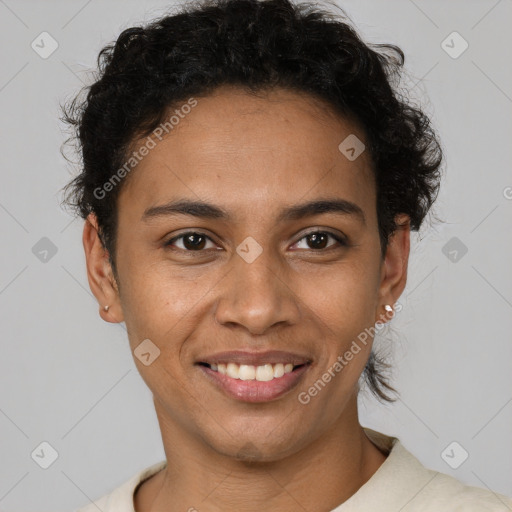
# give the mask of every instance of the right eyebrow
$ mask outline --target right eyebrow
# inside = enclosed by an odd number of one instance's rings
[[[228,220],[232,218],[226,211],[217,206],[201,201],[193,201],[186,199],[183,199],[174,201],[161,205],[151,207],[145,210],[140,220],[146,221],[152,218],[164,216],[182,215],[186,215],[209,219],[219,219]]]

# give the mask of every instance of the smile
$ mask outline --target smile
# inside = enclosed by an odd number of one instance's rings
[[[240,401],[256,403],[276,400],[296,387],[312,364],[309,363],[295,365],[288,363],[264,364],[259,366],[231,363],[221,363],[217,364],[199,363],[198,367],[213,386],[229,397]]]
[[[284,375],[293,371],[294,365],[290,363],[286,364],[280,363],[273,364],[269,363],[257,366],[252,365],[240,364],[231,362],[226,364],[212,364],[208,365],[212,370],[232,378],[246,381],[255,380],[262,382],[270,381],[274,379],[283,377]]]

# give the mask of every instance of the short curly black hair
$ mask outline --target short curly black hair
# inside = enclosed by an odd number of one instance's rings
[[[181,5],[179,13],[168,13],[146,25],[126,28],[114,42],[103,47],[98,56],[98,74],[94,83],[86,87],[67,105],[62,107],[62,120],[72,128],[75,135],[65,141],[77,139],[82,171],[66,186],[64,204],[85,219],[92,211],[97,218],[101,242],[107,251],[116,279],[115,254],[117,215],[116,203],[122,184],[112,188],[107,200],[95,194],[130,157],[134,142],[152,133],[164,120],[170,110],[193,96],[209,95],[220,85],[234,85],[253,93],[279,87],[318,98],[334,112],[357,123],[364,131],[376,181],[378,226],[383,258],[390,237],[397,228],[394,217],[401,212],[409,215],[411,229],[418,231],[438,194],[443,156],[440,143],[425,113],[399,92],[398,86],[405,58],[401,48],[391,44],[365,44],[351,24],[343,10],[337,15],[312,3],[293,4],[288,0],[198,0]],[[394,401],[383,389],[397,392],[388,382],[383,371],[389,366],[372,351],[364,372],[369,388],[381,400]],[[79,99],[83,91],[88,91],[85,99]]]

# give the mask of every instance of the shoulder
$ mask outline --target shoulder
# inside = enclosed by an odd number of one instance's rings
[[[468,485],[450,475],[427,468],[398,442],[399,443],[395,448],[404,467],[410,471],[412,494],[401,512],[512,512],[512,498],[488,489]]]
[[[140,471],[127,480],[121,485],[108,494],[72,512],[98,512],[99,510],[103,512],[133,512],[134,508],[133,501],[134,491],[140,483],[149,478],[168,465],[166,460],[154,464]]]
[[[360,512],[364,510],[377,510],[384,512],[512,512],[512,498],[483,488],[468,485],[449,475],[426,467],[395,437],[391,437],[365,427],[365,432],[372,441],[388,455],[385,461],[372,477],[350,498],[333,512]]]
[[[440,511],[444,510],[452,512],[512,512],[512,498],[506,496],[491,490],[468,485],[449,475],[435,471],[427,470],[431,476],[431,480],[424,490],[423,495],[418,502],[425,504],[420,508],[415,509],[413,506],[410,510]]]

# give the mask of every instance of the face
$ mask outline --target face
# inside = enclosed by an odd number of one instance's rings
[[[361,334],[383,316],[383,304],[395,302],[405,285],[403,261],[407,259],[408,244],[391,241],[388,262],[381,260],[377,220],[375,184],[367,151],[351,161],[337,147],[351,133],[364,142],[364,133],[310,97],[279,89],[257,98],[233,87],[222,87],[209,97],[197,97],[197,105],[142,159],[123,186],[118,201],[119,218],[116,255],[120,294],[113,288],[100,302],[111,304],[109,313],[101,313],[110,321],[125,321],[132,351],[145,351],[147,365],[134,355],[134,361],[153,395],[159,421],[175,432],[183,432],[217,452],[234,458],[245,449],[265,460],[275,460],[295,452],[343,422],[344,414],[356,399],[359,379],[371,350],[371,337],[338,372],[332,370]],[[313,395],[308,392],[318,380],[325,382]],[[239,365],[243,364],[239,379],[232,378]],[[232,363],[224,376],[222,364]],[[252,365],[260,378],[254,380]],[[92,268],[94,255],[87,260]]]

